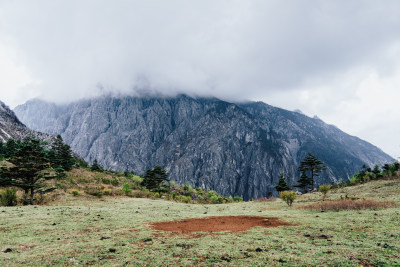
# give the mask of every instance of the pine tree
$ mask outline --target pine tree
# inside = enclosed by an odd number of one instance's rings
[[[19,140],[13,139],[15,138],[11,138],[7,140],[7,141],[3,147],[3,154],[5,158],[8,158],[13,157],[21,145],[21,141]]]
[[[275,187],[275,189],[279,192],[290,190],[290,188],[285,179],[283,174],[280,174],[279,178],[278,183]]]
[[[311,179],[304,173],[306,172],[302,172],[302,175],[301,175],[297,185],[294,186],[300,188],[304,189],[303,190],[303,193],[305,193],[307,192],[307,188],[311,185]]]
[[[105,169],[101,168],[103,167],[99,165],[97,159],[95,158],[91,167],[91,171],[96,171],[101,172]]]
[[[58,169],[58,172],[68,171],[72,169],[74,165],[75,161],[70,148],[67,144],[64,143],[62,138],[59,134],[54,141],[52,145],[52,147],[49,153],[50,162],[52,163],[52,167],[57,171]]]
[[[320,175],[321,171],[327,168],[322,164],[324,163],[310,153],[308,153],[308,154],[300,163],[298,170],[303,173],[306,173],[307,171],[311,172],[311,178],[310,176],[312,189],[313,191],[315,188],[315,177]]]
[[[152,191],[156,191],[161,192],[162,190],[162,183],[168,181],[168,174],[161,166],[157,165],[154,169],[149,169],[147,170],[142,183],[143,186]]]
[[[34,194],[39,190],[45,187],[44,181],[53,178],[44,172],[50,165],[47,159],[47,155],[43,144],[37,139],[33,137],[28,137],[20,144],[20,148],[16,152],[14,156],[7,160],[14,166],[8,167],[2,167],[2,177],[8,177],[10,184],[11,185],[19,187],[24,191],[24,202],[27,203],[33,204]],[[30,199],[28,203],[28,195],[30,192]]]

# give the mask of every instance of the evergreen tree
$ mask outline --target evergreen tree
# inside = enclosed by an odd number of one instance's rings
[[[275,189],[279,192],[290,190],[290,188],[285,179],[283,174],[280,174],[278,182],[276,186],[275,185]]]
[[[52,145],[51,149],[49,153],[49,158],[53,168],[57,171],[58,169],[58,172],[68,171],[72,169],[74,165],[75,161],[70,148],[67,144],[64,143],[62,137],[58,135]]]
[[[3,171],[1,168],[0,170],[0,186],[10,186],[11,184],[11,180],[8,176],[7,178],[3,173]]]
[[[394,169],[395,171],[399,171],[400,169],[400,163],[398,162],[396,162],[392,165],[394,165]]]
[[[294,186],[300,188],[304,189],[303,190],[303,193],[306,193],[308,188],[311,184],[311,179],[304,173],[306,172],[302,172],[302,174],[299,180],[298,179],[298,184]]]
[[[91,167],[91,171],[96,171],[101,172],[105,169],[101,168],[103,167],[99,165],[97,159],[95,158]]]
[[[383,174],[385,175],[389,175],[390,171],[389,173],[390,169],[390,165],[386,163],[387,164],[384,164],[382,168],[383,170]]]
[[[167,172],[160,166],[158,165],[153,169],[149,169],[147,170],[142,183],[143,186],[152,191],[156,191],[161,192],[162,190],[162,183],[168,181],[168,176]]]
[[[20,140],[16,140],[13,138],[9,138],[3,147],[3,153],[5,158],[9,158],[14,156],[21,145],[21,141]]]
[[[33,204],[34,194],[45,186],[44,181],[55,177],[50,177],[45,171],[50,165],[47,159],[47,155],[43,144],[37,139],[33,137],[28,137],[20,144],[20,148],[16,152],[14,156],[9,158],[8,161],[14,166],[8,167],[2,167],[2,177],[6,177],[11,185],[19,187],[24,191],[24,202],[27,203]],[[30,192],[30,199],[28,203],[28,195]]]
[[[310,176],[312,189],[313,191],[315,188],[315,177],[320,175],[321,171],[327,168],[322,164],[324,163],[310,153],[308,153],[308,154],[300,163],[298,170],[303,173],[306,173],[307,171],[311,172],[311,178]]]
[[[3,160],[5,156],[4,154],[5,150],[5,146],[3,142],[0,140],[0,160]]]
[[[372,173],[373,173],[375,174],[377,178],[382,177],[381,169],[380,169],[379,165],[375,165],[372,171]]]

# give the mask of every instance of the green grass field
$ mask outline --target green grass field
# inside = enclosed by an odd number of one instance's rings
[[[142,266],[315,266],[400,266],[400,179],[375,181],[366,184],[334,190],[328,194],[328,199],[338,199],[345,196],[363,199],[388,200],[397,202],[397,207],[377,210],[335,211],[311,211],[297,208],[301,206],[322,201],[322,194],[307,194],[298,198],[290,209],[282,200],[263,202],[247,202],[215,205],[185,204],[161,200],[121,197],[104,197],[100,199],[84,195],[74,196],[68,193],[45,206],[0,207],[0,266],[67,266],[71,265]],[[154,222],[225,215],[246,215],[274,217],[297,225],[272,228],[256,227],[248,231],[236,233],[228,232],[195,236],[179,235],[151,230],[149,223]]]

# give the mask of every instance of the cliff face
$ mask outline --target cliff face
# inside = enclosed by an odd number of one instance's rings
[[[158,164],[167,169],[171,178],[179,183],[186,183],[217,191],[222,194],[243,196],[245,199],[262,197],[273,191],[280,173],[285,173],[290,184],[295,184],[299,175],[297,169],[299,163],[309,151],[326,163],[329,168],[317,179],[317,184],[346,179],[359,170],[361,165],[387,162],[394,160],[374,146],[356,137],[349,136],[335,127],[327,124],[316,118],[310,118],[299,113],[276,108],[260,102],[253,102],[241,104],[227,102],[213,98],[191,98],[183,94],[174,98],[130,97],[113,98],[107,97],[85,100],[62,106],[35,100],[17,107],[15,111],[19,118],[30,128],[53,134],[60,134],[73,150],[90,163],[95,157],[104,167],[120,170],[132,170],[139,174]]]
[[[0,142],[6,142],[10,138],[21,139],[26,137],[30,135],[34,136],[40,139],[51,139],[50,135],[30,130],[22,123],[20,121],[14,113],[10,108],[0,101]]]

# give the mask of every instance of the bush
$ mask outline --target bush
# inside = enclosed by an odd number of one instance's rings
[[[117,178],[113,178],[115,179],[111,180],[111,184],[114,186],[118,186],[119,184],[119,180]]]
[[[279,194],[279,198],[280,198],[287,203],[288,206],[292,206],[292,205],[294,201],[297,197],[297,194],[293,191],[284,191]]]
[[[213,195],[209,197],[209,198],[213,204],[219,204],[219,200],[217,196]]]
[[[17,198],[16,194],[17,190],[14,188],[7,188],[4,190],[0,191],[0,205],[3,206],[15,206],[17,203]]]
[[[243,200],[243,198],[238,196],[236,196],[232,199],[236,202],[242,202]]]
[[[148,192],[147,191],[133,190],[132,193],[132,197],[137,198],[143,198],[147,197]]]
[[[122,190],[124,191],[125,195],[129,195],[130,191],[131,193],[130,185],[128,184],[124,184]]]
[[[103,194],[108,196],[112,195],[112,191],[108,189],[105,189],[103,192]]]
[[[110,179],[106,178],[102,178],[102,183],[105,184],[111,184],[112,181]]]
[[[182,200],[183,200],[184,203],[191,203],[192,202],[192,198],[189,196],[184,196]]]
[[[75,190],[71,191],[71,194],[74,196],[78,196],[79,194],[79,192]]]
[[[318,189],[319,192],[323,193],[323,195],[326,195],[331,188],[331,185],[323,184],[319,186]]]
[[[101,190],[103,189],[99,188],[97,188],[89,187],[85,189],[85,193],[89,194],[90,195],[98,197],[102,197],[103,196],[103,192]]]

